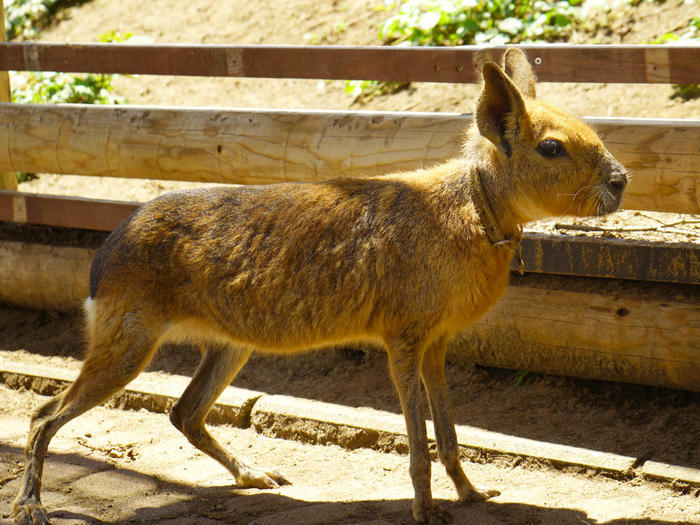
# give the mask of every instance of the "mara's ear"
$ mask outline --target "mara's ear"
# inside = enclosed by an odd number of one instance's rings
[[[512,47],[507,49],[504,55],[504,66],[506,74],[518,88],[524,96],[531,98],[536,98],[536,89],[535,85],[536,79],[526,55],[521,49]]]
[[[486,62],[483,67],[482,71],[484,83],[482,92],[477,103],[475,118],[479,133],[501,149],[509,157],[512,149],[511,138],[507,134],[508,127],[507,123],[511,118],[511,129],[515,129],[517,121],[526,114],[525,103],[518,89],[513,83],[497,65],[491,62]]]

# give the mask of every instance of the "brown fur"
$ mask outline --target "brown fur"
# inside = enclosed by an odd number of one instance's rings
[[[256,187],[227,187],[170,193],[144,205],[113,232],[97,253],[91,273],[91,296],[86,302],[89,348],[80,376],[70,388],[39,409],[32,420],[23,486],[13,506],[18,523],[47,523],[39,498],[43,460],[52,435],[67,421],[105,400],[138,375],[163,340],[188,340],[201,346],[204,358],[189,387],[172,411],[171,420],[196,446],[229,468],[240,486],[274,487],[287,481],[279,474],[247,468],[208,435],[203,422],[213,403],[253,351],[290,353],[339,342],[369,340],[384,345],[406,420],[410,447],[410,472],[415,491],[412,514],[417,521],[438,521],[448,518],[432,503],[426,432],[420,384],[425,386],[435,427],[440,458],[454,482],[461,501],[476,501],[496,495],[497,491],[479,492],[471,485],[460,466],[454,427],[450,417],[444,374],[444,358],[449,337],[481,317],[503,294],[522,223],[548,215],[608,213],[618,207],[627,175],[586,124],[534,99],[536,82],[523,52],[510,48],[505,57],[505,72],[493,63],[484,65],[484,88],[477,105],[476,120],[466,137],[463,157],[428,170],[358,180],[344,179],[312,184],[284,184]],[[547,140],[557,140],[564,149],[549,158],[537,149]]]

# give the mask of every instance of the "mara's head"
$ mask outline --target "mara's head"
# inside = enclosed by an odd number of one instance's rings
[[[583,216],[607,214],[618,209],[628,178],[628,172],[607,150],[597,135],[587,124],[557,108],[536,100],[535,77],[524,52],[516,48],[510,48],[505,52],[503,69],[490,61],[483,66],[483,89],[477,104],[475,119],[465,147],[465,152],[481,165],[486,160],[486,169],[494,169],[494,173],[519,221],[533,220],[554,215],[572,215]]]

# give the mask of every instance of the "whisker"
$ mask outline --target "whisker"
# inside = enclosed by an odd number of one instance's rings
[[[596,185],[591,185],[581,189],[586,190],[580,193],[580,199],[578,205],[577,212],[580,216],[582,213],[582,209],[585,203],[593,197],[595,196],[599,196],[599,191]]]
[[[582,200],[579,204],[578,211],[578,215],[583,215],[582,209],[585,201],[593,197],[595,197],[596,198],[592,201],[596,204],[599,200],[600,195],[598,192],[597,194],[591,191],[587,196],[587,198]]]
[[[586,185],[574,193],[560,193],[556,195],[557,197],[562,196],[571,196],[575,199],[577,195],[578,195],[585,190],[595,186],[596,185]]]
[[[592,184],[593,185],[587,185],[581,188],[573,194],[570,193],[566,194],[562,193],[557,195],[557,197],[564,196],[573,196],[571,205],[566,208],[563,213],[565,215],[570,211],[572,207],[576,205],[578,200],[578,212],[580,215],[581,208],[584,202],[592,195],[595,190],[596,185]],[[579,197],[583,197],[579,200]]]

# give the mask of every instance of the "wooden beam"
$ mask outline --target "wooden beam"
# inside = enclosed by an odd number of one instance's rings
[[[454,360],[504,368],[653,385],[672,388],[700,391],[700,324],[698,316],[700,305],[696,291],[686,286],[547,276],[528,276],[524,278],[514,277],[503,298],[471,329],[467,330],[452,344],[451,356]]]
[[[89,271],[96,249],[89,248],[54,246],[0,240],[0,302],[24,307],[65,311],[79,307],[81,302],[88,296]]]
[[[693,284],[700,284],[700,251],[697,246],[690,244],[673,244],[609,238],[574,237],[563,235],[548,235],[530,232],[525,232],[522,244],[522,255],[526,271],[532,273],[542,273]],[[9,192],[0,192],[0,221],[92,230],[110,231],[138,207],[139,203],[110,201]],[[517,271],[517,265],[514,261],[512,269]]]
[[[586,119],[598,133],[608,148],[632,173],[632,180],[627,189],[622,204],[622,208],[683,213],[700,213],[700,120],[659,120],[632,118],[588,118]]]
[[[0,69],[16,70],[237,77],[302,78],[377,80],[457,83],[478,81],[481,66],[485,60],[499,61],[505,46],[419,47],[376,46],[372,47],[332,46],[303,46],[172,44],[133,45],[121,44],[12,42],[0,45]],[[700,46],[616,45],[548,45],[522,45],[532,62],[540,82],[662,83],[700,83]]]
[[[461,133],[471,120],[469,115],[438,113],[397,113],[192,109],[116,106],[0,104],[0,170],[230,183],[254,184],[287,181],[317,181],[341,176],[358,177],[428,167],[457,155]],[[633,171],[634,177],[623,202],[624,208],[685,213],[700,213],[700,120],[613,119],[587,119],[597,128],[613,154]]]
[[[694,243],[672,243],[580,236],[552,235],[525,231],[522,242],[522,255],[526,272],[649,281],[654,281],[700,285],[700,248]],[[514,258],[512,265],[514,271],[518,269]]]
[[[250,184],[289,181],[312,181],[344,176],[367,176],[433,164],[456,155],[458,135],[469,120],[459,115],[294,111],[188,109],[115,106],[0,104],[0,167],[38,173],[50,172],[89,175]]]
[[[9,191],[1,191],[0,196],[0,221],[54,226],[59,227],[111,231],[124,219],[138,207],[140,203],[125,202],[34,194]]]
[[[9,76],[9,70],[0,70],[0,102],[11,102],[11,90]],[[16,190],[18,186],[17,176],[16,172],[4,172],[0,171],[0,190]],[[0,0],[0,44],[6,42],[5,23],[3,0]]]

